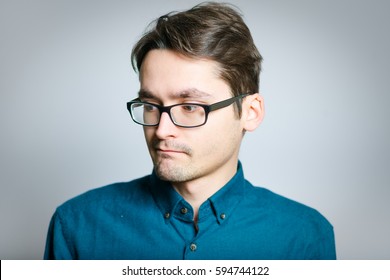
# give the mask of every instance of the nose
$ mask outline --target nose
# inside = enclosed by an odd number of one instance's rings
[[[163,112],[160,117],[160,121],[155,133],[156,133],[156,136],[160,139],[164,139],[177,136],[178,127],[173,123],[167,112]]]

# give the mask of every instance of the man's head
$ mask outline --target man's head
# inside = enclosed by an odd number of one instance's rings
[[[151,25],[149,30],[138,42],[133,48],[132,57],[133,68],[139,72],[145,57],[150,50],[157,49],[164,49],[171,50],[189,58],[198,59],[207,59],[217,62],[219,66],[218,71],[219,76],[229,84],[233,95],[238,95],[246,93],[259,93],[259,79],[262,58],[254,43],[250,32],[239,13],[231,7],[227,5],[216,3],[203,3],[187,11],[176,13],[172,13],[162,16]]]
[[[164,180],[179,183],[199,180],[216,185],[226,182],[234,175],[237,165],[239,149],[244,131],[254,130],[263,119],[263,100],[258,93],[261,56],[257,50],[247,27],[238,13],[228,6],[220,4],[210,3],[196,6],[188,11],[160,17],[152,28],[143,36],[135,46],[132,53],[133,67],[139,72],[140,84],[139,99],[130,110],[138,111],[139,123],[144,124],[144,133],[157,175]],[[223,101],[246,93],[251,94],[239,98],[240,113],[238,117],[234,106],[226,106],[210,111],[204,124],[194,127],[183,127],[177,124],[192,124],[194,112],[202,117],[203,107]],[[172,106],[183,103],[187,105],[173,108]]]

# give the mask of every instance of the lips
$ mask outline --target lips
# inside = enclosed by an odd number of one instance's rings
[[[160,158],[171,159],[182,158],[180,157],[187,155],[182,151],[170,149],[163,149],[159,148],[155,150],[156,152],[156,156]]]
[[[166,152],[179,153],[184,153],[181,151],[166,149],[158,149],[158,151],[162,152]]]
[[[170,149],[160,148],[156,148],[156,151],[162,153],[173,153],[171,154],[175,153],[179,154],[180,153],[186,153],[183,151]]]
[[[164,154],[188,154],[188,156],[191,152],[191,148],[190,150],[186,145],[175,143],[171,143],[159,142],[154,144],[153,147],[154,148],[156,152]]]

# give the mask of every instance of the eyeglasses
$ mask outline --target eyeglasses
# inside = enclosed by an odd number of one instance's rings
[[[166,112],[169,116],[172,122],[177,126],[187,128],[199,127],[206,123],[210,112],[226,107],[243,98],[250,94],[243,94],[209,105],[193,103],[185,103],[168,106],[162,106],[147,102],[143,102],[138,98],[135,99],[127,103],[127,108],[134,122],[144,126],[156,126],[159,124],[162,113]]]

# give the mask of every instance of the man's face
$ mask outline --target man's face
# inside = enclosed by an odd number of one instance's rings
[[[179,183],[209,178],[213,181],[230,179],[232,175],[232,170],[236,171],[240,143],[242,139],[243,127],[242,122],[238,117],[233,105],[210,112],[207,123],[203,126],[192,128],[182,128],[173,124],[167,113],[162,113],[159,125],[154,127],[144,127],[144,132],[149,151],[157,174],[162,180]],[[218,63],[208,60],[196,60],[181,56],[174,52],[167,50],[153,50],[148,53],[143,62],[140,73],[140,96],[141,100],[165,106],[188,102],[208,105],[232,97],[229,85],[218,76]]]

